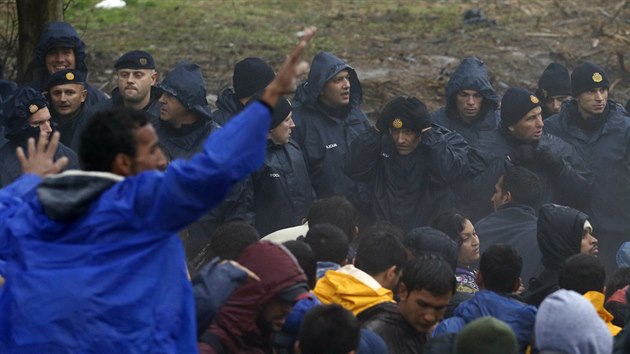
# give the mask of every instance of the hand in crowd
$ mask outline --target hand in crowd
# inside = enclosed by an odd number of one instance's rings
[[[49,142],[48,132],[41,131],[37,144],[34,139],[29,137],[27,145],[28,153],[27,155],[22,148],[18,146],[16,153],[21,165],[22,170],[25,174],[30,173],[35,174],[41,177],[51,174],[59,173],[68,163],[68,158],[64,156],[54,162],[54,156],[58,146],[60,137],[59,132],[53,133]]]

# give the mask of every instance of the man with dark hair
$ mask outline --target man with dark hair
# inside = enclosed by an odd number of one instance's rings
[[[347,310],[340,306],[335,304],[316,307],[309,311],[305,317],[296,342],[296,353],[301,354],[320,354],[324,353],[333,354],[355,354],[359,344],[360,330],[360,325],[358,320]]]
[[[406,251],[397,236],[384,232],[378,232],[368,235],[363,235],[357,253],[354,264],[349,264],[337,270],[330,270],[319,280],[313,292],[323,304],[337,303],[359,316],[365,311],[385,302],[394,302],[392,291],[396,288],[406,257]]]
[[[78,352],[102,351],[109,352],[197,352],[193,293],[187,275],[181,242],[176,233],[220,202],[234,183],[258,169],[263,162],[266,141],[272,109],[279,97],[291,91],[300,72],[299,57],[315,30],[307,29],[305,34],[259,102],[253,103],[230,123],[207,140],[202,151],[188,161],[174,161],[164,172],[156,171],[159,161],[164,159],[152,125],[138,123],[143,112],[118,111],[97,115],[95,123],[107,128],[90,137],[85,136],[91,125],[85,129],[82,141],[93,139],[96,146],[120,141],[124,146],[114,145],[109,153],[80,149],[83,160],[89,166],[103,166],[106,173],[72,171],[42,180],[31,174],[26,174],[9,186],[11,197],[0,197],[3,221],[0,225],[0,258],[7,262],[7,279],[0,302],[0,352],[43,352],[71,350]],[[305,281],[304,275],[296,264],[291,270],[295,280]],[[299,289],[278,288],[289,295],[295,295]],[[296,263],[288,254],[289,264]],[[38,331],[23,331],[27,327]],[[104,155],[110,161],[101,161]]]
[[[405,230],[424,225],[432,218],[432,211],[453,207],[452,198],[448,198],[448,185],[464,175],[468,167],[467,151],[468,146],[460,135],[431,124],[431,119],[425,105],[415,97],[398,96],[386,104],[379,117],[375,128],[364,132],[354,140],[345,159],[344,172],[354,180],[364,182],[370,186],[372,211],[378,221],[391,223]]]
[[[630,229],[630,183],[626,183],[630,178],[630,121],[620,105],[608,99],[611,82],[605,70],[598,65],[588,62],[582,62],[571,74],[572,91],[573,99],[562,107],[561,112],[545,121],[547,131],[566,141],[576,149],[584,161],[594,173],[593,194],[586,207],[577,209],[583,210],[591,216],[593,224],[598,227],[598,232],[601,236],[601,260],[609,273],[613,272],[615,268],[615,254],[621,243],[627,240]],[[575,191],[580,195],[583,191]]]
[[[604,267],[597,257],[587,254],[580,253],[572,256],[567,259],[561,269],[559,275],[558,283],[561,288],[574,291],[582,295],[593,304],[599,315],[606,324],[612,336],[616,336],[621,330],[621,328],[613,324],[613,315],[604,308],[605,294],[604,296],[606,273]]]
[[[569,72],[567,68],[561,64],[552,62],[545,68],[538,81],[538,87],[535,93],[538,98],[542,101],[542,112],[543,120],[555,114],[560,112],[563,103],[567,101],[571,98],[571,80]]]
[[[18,89],[10,99],[2,105],[4,117],[2,121],[4,128],[4,133],[8,141],[0,147],[0,186],[6,186],[23,175],[19,160],[16,154],[16,150],[19,146],[28,156],[27,144],[29,137],[38,140],[41,132],[45,133],[47,137],[53,132],[51,116],[46,99],[41,93],[30,87],[26,86]],[[54,160],[67,159],[68,163],[65,169],[73,169],[78,168],[78,160],[76,154],[68,147],[60,143],[55,151]]]
[[[328,224],[318,224],[309,228],[304,240],[311,248],[317,260],[317,278],[322,278],[327,270],[337,270],[346,264],[346,258],[349,249],[349,245],[347,237],[343,231],[334,225]]]
[[[474,224],[480,239],[480,252],[483,252],[492,245],[502,243],[512,246],[523,258],[523,267],[521,276],[526,287],[530,278],[536,276],[541,270],[541,255],[536,236],[537,226],[537,212],[542,198],[540,181],[537,175],[521,166],[512,166],[507,169],[504,175],[500,177],[495,186],[495,191],[491,198],[495,211]]]
[[[382,306],[382,311],[364,323],[364,327],[377,333],[385,340],[391,353],[410,354],[422,353],[424,345],[427,341],[434,327],[443,317],[447,306],[455,289],[455,280],[452,268],[441,257],[434,255],[423,255],[411,261],[405,266],[398,289],[399,304],[389,303]]]
[[[434,334],[445,333],[459,333],[465,325],[480,317],[491,316],[503,321],[510,326],[516,335],[519,345],[519,352],[524,353],[531,341],[536,313],[536,308],[525,304],[513,298],[511,294],[517,291],[520,285],[520,276],[522,265],[522,258],[513,248],[507,245],[500,244],[489,247],[481,256],[480,265],[477,282],[481,289],[471,299],[461,303],[455,310],[454,316],[443,321],[435,329]]]
[[[273,69],[269,64],[259,57],[248,57],[236,63],[232,78],[233,88],[225,88],[217,98],[216,104],[217,108],[213,113],[213,118],[218,124],[223,125],[230,119],[244,108],[247,103],[256,95],[261,93],[268,84],[276,77]]]

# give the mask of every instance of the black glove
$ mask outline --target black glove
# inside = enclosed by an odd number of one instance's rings
[[[540,162],[545,168],[552,176],[556,176],[560,175],[564,166],[564,163],[561,157],[553,153],[549,147],[545,146],[537,150],[537,158]]]
[[[526,167],[534,164],[536,155],[536,150],[534,146],[527,144],[520,145],[511,152],[508,155],[510,159],[514,165],[521,165]]]

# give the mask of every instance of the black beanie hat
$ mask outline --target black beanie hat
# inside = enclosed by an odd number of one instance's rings
[[[531,110],[541,105],[539,99],[527,90],[520,88],[509,88],[503,96],[501,103],[501,125],[506,128],[515,124]]]
[[[570,74],[566,67],[558,63],[553,62],[547,66],[541,75],[538,81],[538,88],[536,91],[536,96],[543,100],[547,99],[548,97],[559,96],[571,96],[572,91]]]
[[[249,97],[262,90],[276,77],[272,67],[260,58],[256,57],[249,57],[239,62],[235,65],[233,76],[233,85],[236,98],[240,98]]]
[[[424,103],[414,97],[398,96],[387,103],[383,109],[376,123],[378,130],[384,133],[389,131],[390,128],[398,129],[403,128],[409,129],[413,131],[420,132],[424,129],[431,126],[431,117]]]
[[[153,57],[147,52],[138,50],[134,50],[126,53],[121,56],[117,61],[113,67],[117,70],[122,69],[155,69],[155,65]]]
[[[51,75],[47,81],[45,87],[46,91],[50,91],[50,89],[54,86],[66,84],[78,84],[85,85],[85,80],[84,75],[81,71],[74,69],[66,69],[57,72]]]
[[[604,69],[597,65],[589,62],[584,62],[575,68],[571,75],[572,91],[573,97],[577,97],[582,93],[597,88],[603,87],[608,88],[610,84],[608,76]]]
[[[289,101],[284,97],[280,97],[276,105],[273,110],[271,121],[270,130],[276,128],[279,124],[283,122],[291,112],[291,105]]]

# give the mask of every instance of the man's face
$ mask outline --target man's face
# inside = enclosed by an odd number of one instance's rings
[[[503,176],[501,176],[495,185],[495,188],[494,193],[491,198],[491,201],[493,205],[495,212],[501,206],[509,202],[509,195],[503,191],[502,186],[503,180]]]
[[[596,115],[603,113],[605,109],[607,103],[608,97],[608,88],[594,88],[593,90],[587,91],[580,94],[577,98],[578,109],[586,119]]]
[[[452,296],[451,292],[441,295],[435,295],[425,289],[408,291],[405,285],[401,283],[399,294],[399,298],[398,307],[399,311],[408,323],[421,333],[430,333],[437,322],[442,320],[446,311],[446,307],[450,301]]]
[[[75,54],[73,48],[54,48],[49,50],[46,54],[45,61],[47,72],[50,74],[63,70],[68,69],[76,69],[76,59]]]
[[[323,103],[330,107],[335,108],[348,105],[350,102],[350,74],[347,70],[343,70],[326,82],[320,96]]]
[[[51,116],[49,111],[47,107],[43,107],[45,108],[40,109],[35,113],[29,116],[28,121],[29,125],[34,128],[38,128],[42,131],[47,133],[48,137],[52,133],[51,120]]]
[[[419,133],[406,128],[390,128],[390,134],[394,142],[395,146],[397,150],[400,155],[407,155],[413,152],[418,146],[421,140],[421,136]]]
[[[55,86],[50,89],[49,94],[53,107],[57,113],[63,117],[73,116],[81,107],[87,96],[87,92],[81,84],[64,84]]]
[[[570,99],[570,96],[553,96],[545,99],[543,103],[545,111],[548,115],[559,113],[561,109],[562,103]]]
[[[163,152],[158,144],[158,138],[152,124],[147,124],[135,130],[136,150],[136,155],[132,163],[132,174],[135,175],[147,170],[164,170],[167,165],[167,161]]]
[[[531,110],[515,124],[509,127],[509,130],[513,136],[520,140],[527,142],[538,140],[542,137],[544,125],[542,115],[542,107],[536,107]]]
[[[119,69],[117,73],[117,83],[119,91],[124,101],[135,103],[141,102],[149,97],[151,92],[151,87],[156,84],[157,74],[154,69]]]
[[[292,115],[291,113],[276,127],[269,132],[269,137],[273,142],[274,144],[279,145],[287,144],[290,139],[292,130],[295,126],[295,125],[292,119]]]
[[[475,121],[479,117],[483,100],[483,97],[478,91],[465,89],[460,91],[456,94],[456,104],[457,110],[461,118],[469,122]]]
[[[596,256],[598,255],[598,240],[593,236],[590,227],[584,230],[581,242],[581,246],[580,253]]]
[[[291,312],[294,303],[283,300],[277,296],[264,305],[260,314],[259,321],[265,327],[272,332],[278,332],[282,329],[286,316]]]
[[[172,121],[176,122],[187,115],[188,111],[178,98],[164,91],[159,100],[160,106],[160,119],[164,121]]]

